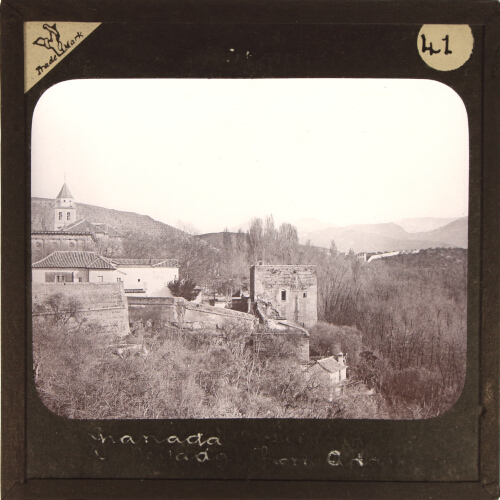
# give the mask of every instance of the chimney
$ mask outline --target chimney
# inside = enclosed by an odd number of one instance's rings
[[[340,352],[339,354],[338,352],[337,359],[338,363],[343,366],[345,365],[345,358],[342,352]]]

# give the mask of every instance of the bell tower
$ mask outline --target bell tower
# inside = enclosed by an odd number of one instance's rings
[[[76,221],[76,208],[73,196],[64,182],[64,184],[55,201],[54,212],[54,230],[61,230],[66,226]]]

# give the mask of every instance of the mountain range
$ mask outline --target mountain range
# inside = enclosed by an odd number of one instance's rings
[[[333,226],[314,231],[299,231],[299,241],[303,244],[310,240],[312,245],[329,248],[333,239],[338,251],[345,252],[352,248],[356,252],[372,252],[405,250],[440,247],[452,247],[467,248],[468,236],[468,218],[464,217],[449,222],[444,218],[444,224],[431,230],[412,232],[405,230],[401,225],[394,223],[370,224],[356,224],[343,227]],[[414,218],[411,223],[414,228],[425,226],[430,227],[438,225],[438,221],[422,221],[420,225]]]
[[[315,246],[329,248],[332,240],[334,240],[338,251],[345,252],[352,248],[356,252],[374,252],[443,247],[452,247],[467,248],[468,234],[468,217],[455,219],[435,218],[403,219],[395,223],[373,224],[358,224],[341,227],[310,218],[293,222],[298,231],[300,244],[304,244],[308,241]],[[155,220],[148,216],[90,205],[77,203],[77,218],[96,222],[105,222],[125,235],[130,233],[160,236],[187,234],[176,228]],[[31,198],[32,230],[53,230],[54,217],[53,212],[54,200],[35,197]],[[199,236],[217,247],[223,232]],[[240,227],[245,230],[242,225],[232,229],[237,231]]]
[[[345,252],[352,248],[356,252],[377,252],[442,247],[452,247],[467,248],[468,236],[468,218],[440,218],[425,217],[401,219],[395,222],[375,224],[354,224],[343,227],[311,218],[297,220],[293,224],[297,229],[300,243],[305,244],[309,241],[312,245],[330,249],[331,241],[335,242],[338,251]],[[250,221],[231,229],[236,232],[240,229],[246,231],[250,226]],[[208,239],[215,240],[214,232]]]

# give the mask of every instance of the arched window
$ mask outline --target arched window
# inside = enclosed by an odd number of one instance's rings
[[[59,220],[62,220],[63,216],[62,212],[59,212]]]
[[[71,213],[69,212],[67,212],[67,220],[69,221],[71,218]]]

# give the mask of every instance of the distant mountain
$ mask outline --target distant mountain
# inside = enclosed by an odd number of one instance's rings
[[[326,223],[314,218],[304,218],[306,219],[301,219],[294,222],[293,225],[297,228],[299,239],[303,240],[307,240],[309,234],[329,228],[335,228],[339,227],[330,223]]]
[[[201,239],[207,242],[211,245],[216,248],[223,248],[223,244],[224,232],[220,232],[218,233],[208,233],[196,235],[196,237]],[[232,242],[235,247],[239,237],[243,242],[246,241],[246,232],[241,233],[237,232],[229,232]]]
[[[162,236],[182,235],[186,233],[169,225],[155,220],[148,216],[130,212],[126,212],[90,205],[76,203],[77,215],[77,219],[85,219],[91,222],[103,222],[108,224],[123,234],[135,233]],[[32,230],[54,230],[54,199],[49,199],[31,197],[31,212]]]
[[[431,231],[415,233],[411,233],[410,237],[420,240],[421,239],[429,239],[442,241],[454,247],[464,248],[468,248],[468,217],[464,217],[456,220],[442,227]]]
[[[394,222],[402,228],[409,233],[425,232],[434,230],[444,226],[458,219],[457,217],[453,218],[444,218],[425,217],[421,218],[406,218]]]
[[[329,248],[332,240],[334,240],[338,250],[345,253],[351,248],[356,252],[374,252],[419,249],[441,247],[454,247],[467,248],[468,218],[462,218],[454,221],[442,227],[431,231],[414,233],[409,233],[396,223],[352,225],[344,227],[332,227],[311,233],[299,241],[304,244],[308,238],[313,245]]]
[[[238,225],[228,229],[231,232],[237,233],[240,230],[244,232],[245,233],[250,229],[251,221],[252,220],[248,220]],[[219,234],[217,233],[212,233],[215,234]]]

